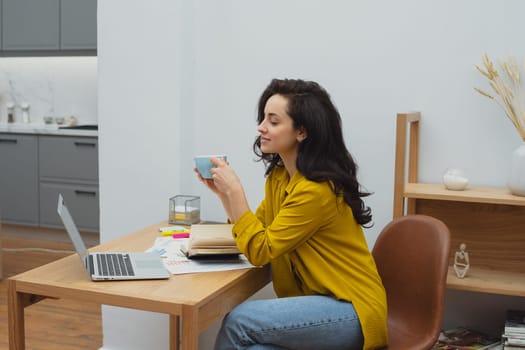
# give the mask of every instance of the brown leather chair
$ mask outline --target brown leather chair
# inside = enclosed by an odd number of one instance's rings
[[[450,243],[450,233],[446,225],[441,221],[433,217],[422,215],[410,215],[395,219],[382,230],[376,241],[372,251],[380,275],[386,290],[388,306],[388,325],[389,343],[388,350],[427,350],[433,347],[440,333],[443,318],[444,298],[449,259]]]

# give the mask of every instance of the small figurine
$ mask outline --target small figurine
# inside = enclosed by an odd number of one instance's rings
[[[464,251],[466,250],[466,244],[461,242],[460,247],[460,251],[456,251],[455,255],[454,264],[454,270],[458,278],[463,278],[465,277],[470,266],[469,261],[469,257],[468,252]]]

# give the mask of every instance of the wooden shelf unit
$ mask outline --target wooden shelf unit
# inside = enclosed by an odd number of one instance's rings
[[[419,130],[420,113],[415,112],[397,114],[396,149],[394,203],[394,217],[412,214],[426,214],[437,218],[446,223],[451,232],[451,247],[450,266],[447,282],[447,288],[505,295],[525,296],[525,197],[514,196],[505,188],[470,186],[464,191],[453,191],[445,189],[442,184],[418,183],[417,178]],[[466,243],[471,266],[465,279],[458,279],[453,270],[454,254],[462,243]]]

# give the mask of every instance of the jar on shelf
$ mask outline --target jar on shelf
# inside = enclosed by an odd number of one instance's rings
[[[24,123],[28,123],[30,122],[29,111],[29,105],[27,102],[23,102],[20,106],[22,111],[22,120]]]
[[[7,113],[7,122],[10,123],[14,123],[14,116],[15,106],[13,102],[8,102],[6,103]]]

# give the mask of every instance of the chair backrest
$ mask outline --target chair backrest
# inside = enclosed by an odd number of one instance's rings
[[[444,302],[450,247],[450,233],[446,225],[441,221],[433,217],[422,215],[410,215],[395,219],[382,230],[376,241],[372,251],[379,272],[386,290],[388,306],[388,314],[389,350],[422,350],[431,349],[437,340],[442,325]]]

